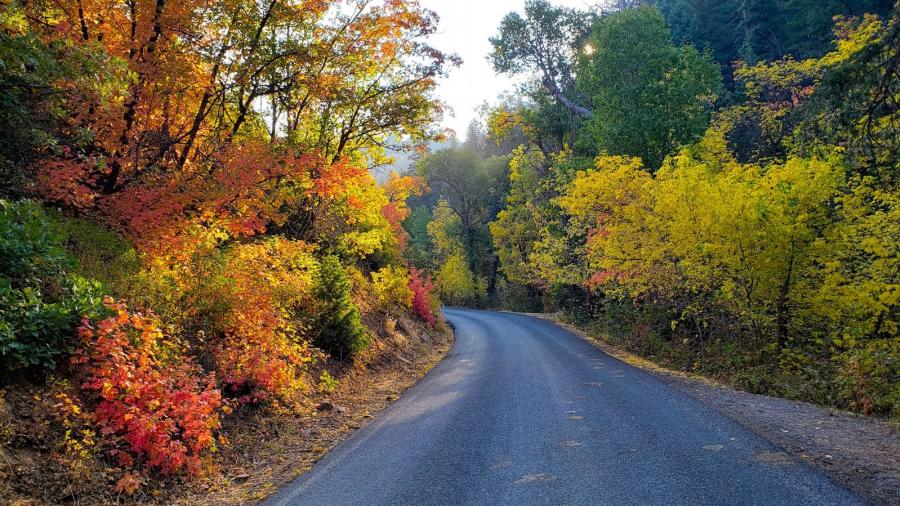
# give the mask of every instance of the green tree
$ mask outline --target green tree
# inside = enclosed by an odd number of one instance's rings
[[[370,341],[369,335],[361,320],[359,310],[353,302],[351,296],[352,285],[338,257],[331,255],[321,259],[313,293],[318,302],[315,309],[315,316],[312,330],[315,344],[333,356],[341,360],[351,357],[366,348]]]
[[[889,19],[883,20],[869,16],[857,23],[841,23],[838,28],[837,49],[816,62],[822,67],[822,80],[803,112],[804,120],[800,126],[799,144],[805,152],[815,152],[817,144],[845,146],[847,157],[854,171],[861,175],[874,177],[884,187],[896,187],[900,181],[897,169],[900,164],[900,67],[900,3],[897,8]]]
[[[832,29],[834,16],[860,16],[866,13],[888,15],[896,0],[858,0],[850,2],[839,0],[654,0],[650,3],[659,7],[672,29],[676,42],[710,50],[727,75],[735,61],[742,60],[749,64],[781,58],[788,55],[798,58],[820,57],[833,48]]]
[[[578,71],[578,86],[583,95],[590,96],[594,113],[582,142],[593,142],[599,151],[617,155],[639,156],[651,170],[658,168],[665,157],[681,145],[696,141],[707,127],[713,105],[721,85],[721,78],[718,68],[710,58],[689,46],[675,47],[662,15],[656,8],[640,7],[604,17],[595,26],[589,42],[591,49],[582,54]]]
[[[567,8],[554,6],[546,0],[527,0],[524,15],[514,12],[507,14],[502,21],[497,35],[490,39],[493,49],[489,58],[498,73],[514,75],[526,72],[538,72],[541,83],[549,94],[574,113],[589,118],[592,114],[590,109],[579,103],[579,97],[574,96],[573,54],[579,50],[581,44],[589,32],[595,15]]]

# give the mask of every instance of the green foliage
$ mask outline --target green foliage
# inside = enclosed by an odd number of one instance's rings
[[[498,213],[497,219],[489,225],[494,245],[501,264],[500,268],[507,280],[516,284],[525,285],[533,284],[536,278],[530,264],[529,254],[533,244],[540,240],[540,235],[545,223],[545,214],[542,209],[545,202],[541,199],[540,171],[545,161],[543,153],[527,150],[522,146],[515,152],[510,162],[510,191],[506,201],[506,208]]]
[[[54,367],[60,357],[65,356],[72,350],[74,331],[83,316],[94,317],[101,313],[102,295],[99,283],[88,280],[72,272],[74,261],[65,249],[60,224],[35,202],[27,201],[11,202],[0,199],[0,364],[5,370],[23,367]]]
[[[451,256],[460,253],[466,260],[468,270],[485,284],[485,289],[493,293],[497,277],[496,260],[487,223],[494,219],[503,204],[507,189],[508,156],[491,156],[478,125],[473,125],[471,133],[475,137],[463,147],[456,146],[438,151],[423,158],[417,165],[418,173],[424,177],[431,191],[423,206],[417,207],[407,224],[407,228],[413,231],[413,264],[438,271]],[[468,300],[484,303],[483,296],[467,292]],[[454,303],[462,305],[462,299],[456,298]]]
[[[490,57],[493,65],[498,72],[509,73],[518,73],[534,68],[547,71],[551,74],[565,75],[570,71],[567,51],[575,48],[587,32],[591,19],[582,13],[567,8],[554,6],[545,0],[527,0],[525,4],[524,17],[517,13],[509,13],[501,22],[498,35],[491,38],[493,49]]]
[[[589,116],[590,112],[579,102],[574,85],[574,71],[570,54],[578,51],[592,24],[596,18],[594,14],[556,6],[545,0],[529,0],[525,2],[524,17],[515,11],[504,17],[499,28],[499,34],[490,39],[493,49],[489,58],[497,73],[516,74],[530,71],[539,74],[542,87],[566,108],[578,115]]]
[[[359,311],[351,298],[351,283],[338,257],[328,256],[321,260],[314,287],[313,294],[318,302],[312,327],[313,341],[317,346],[339,359],[349,358],[363,350],[368,346],[370,339],[368,332],[362,323]]]
[[[595,26],[589,44],[592,49],[581,57],[578,73],[578,89],[591,98],[593,117],[581,142],[590,142],[596,151],[640,157],[652,171],[658,168],[665,156],[681,145],[695,141],[704,131],[721,84],[719,69],[711,59],[690,46],[676,47],[660,12],[654,8],[642,7],[603,17]]]
[[[138,253],[130,243],[120,234],[106,228],[91,220],[82,218],[60,219],[61,231],[64,237],[66,249],[75,261],[77,272],[89,278],[99,281],[110,295],[117,298],[130,298],[142,289],[137,282],[142,267]]]
[[[438,198],[437,206],[432,210],[434,220],[444,223],[445,230],[437,234],[444,237],[443,241],[451,240],[459,243],[470,260],[476,262],[483,259],[484,265],[472,265],[473,269],[486,274],[490,267],[491,247],[486,224],[492,220],[501,206],[504,194],[507,165],[506,157],[484,157],[477,152],[464,148],[451,148],[438,151],[420,161],[417,167],[418,171],[426,180],[434,197]],[[439,244],[436,236],[432,233],[432,239],[438,250],[444,249],[442,255],[447,256],[446,245]]]
[[[422,266],[429,265],[431,261],[432,249],[433,248],[428,231],[428,226],[431,220],[431,211],[427,205],[421,204],[414,207],[410,215],[403,223],[403,228],[409,235],[410,239],[408,245],[406,255],[413,265]]]
[[[673,30],[676,41],[712,50],[716,60],[726,70],[738,59],[752,64],[764,60],[777,60],[789,54],[797,58],[820,57],[832,48],[831,36],[834,16],[859,16],[865,13],[887,15],[895,4],[894,0],[858,0],[851,2],[832,0],[654,0],[650,3],[658,6]]]
[[[16,287],[40,284],[45,280],[73,267],[72,259],[63,247],[63,237],[58,222],[52,220],[37,202],[26,200],[15,202],[0,199],[0,265],[3,273]]]

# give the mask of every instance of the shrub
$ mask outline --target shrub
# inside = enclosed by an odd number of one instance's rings
[[[476,306],[481,305],[486,296],[486,285],[484,280],[473,274],[463,253],[457,251],[449,256],[436,274],[437,287],[442,300],[453,305],[463,305]]]
[[[50,218],[42,207],[35,202],[27,200],[15,202],[0,200],[0,267],[1,271],[11,282],[15,288],[46,285],[56,279],[60,273],[69,270],[73,267],[73,261],[63,246],[63,237],[58,223]]]
[[[219,428],[219,414],[222,408],[221,392],[216,389],[214,375],[203,375],[199,367],[186,357],[176,342],[164,335],[156,318],[129,312],[125,305],[107,298],[103,304],[114,314],[95,324],[86,318],[79,329],[80,346],[71,359],[73,363],[83,368],[85,378],[81,387],[93,408],[93,419],[104,439],[110,454],[124,467],[158,471],[164,474],[187,473],[193,475],[200,473],[203,453],[215,449],[214,431]]]
[[[896,416],[900,415],[900,362],[900,340],[895,338],[874,340],[850,352],[845,353],[840,359],[842,365],[837,378],[843,398],[848,400],[851,408],[866,414],[878,413]]]
[[[380,309],[389,312],[399,309],[406,310],[410,308],[412,304],[414,295],[410,287],[410,278],[406,270],[400,267],[394,266],[389,266],[372,273],[372,288]]]
[[[136,282],[142,267],[138,253],[132,245],[121,235],[91,220],[80,218],[71,218],[63,219],[59,217],[60,226],[66,248],[74,259],[78,272],[87,277],[101,282],[107,294],[130,299],[133,293],[140,290]]]
[[[82,315],[97,316],[101,310],[100,285],[69,272],[75,263],[63,246],[63,238],[57,221],[52,219],[40,205],[30,201],[11,202],[0,200],[0,366],[7,369],[36,366],[53,367],[58,359],[70,352],[74,343],[71,337]]]
[[[327,370],[324,370],[321,374],[319,378],[319,390],[326,393],[330,393],[334,391],[339,385],[339,381],[331,376]]]
[[[365,349],[369,345],[370,338],[366,329],[362,323],[359,311],[351,299],[351,284],[343,267],[336,256],[329,256],[322,259],[316,281],[314,292],[317,302],[315,322],[312,331],[316,345],[338,359],[350,357]]]
[[[9,369],[34,366],[54,368],[58,359],[67,355],[73,350],[74,342],[71,337],[81,316],[97,317],[100,313],[101,289],[98,283],[86,280],[76,275],[70,275],[64,278],[60,292],[53,297],[45,297],[40,289],[29,287],[21,289],[11,288],[8,281],[0,275],[0,352],[2,365]]]
[[[274,397],[286,400],[305,386],[301,376],[304,366],[313,360],[313,353],[303,337],[306,329],[299,316],[311,305],[313,277],[317,264],[310,245],[300,241],[292,241],[281,238],[272,238],[261,242],[238,245],[225,252],[225,276],[229,281],[215,297],[227,301],[229,310],[221,324],[225,337],[215,351],[216,363],[227,393],[236,396],[240,402],[258,403]]]
[[[214,229],[197,226],[183,236],[183,249],[171,257],[148,257],[150,266],[140,276],[140,286],[144,288],[137,299],[161,313],[165,321],[175,327],[180,335],[189,336],[203,352],[204,364],[215,368],[224,393],[242,403],[260,403],[271,399],[288,400],[305,385],[301,378],[302,368],[313,359],[312,349],[305,341],[307,321],[303,318],[314,302],[311,292],[317,264],[310,244],[277,237],[223,247]]]
[[[412,309],[430,328],[434,328],[436,323],[435,314],[439,308],[440,304],[433,296],[434,286],[430,277],[414,267],[410,268],[409,288],[413,292]]]
[[[235,290],[235,281],[228,277],[229,267],[226,256],[220,248],[222,240],[215,229],[195,226],[184,232],[178,247],[173,247],[170,255],[164,256],[144,254],[146,267],[140,271],[128,293],[130,303],[135,307],[150,308],[166,323],[173,326],[178,335],[215,337],[223,334],[228,316],[232,310],[233,294]]]

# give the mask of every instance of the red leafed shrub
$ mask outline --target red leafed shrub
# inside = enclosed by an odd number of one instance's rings
[[[93,407],[92,417],[112,454],[121,466],[156,470],[164,474],[187,473],[193,475],[200,474],[203,453],[215,448],[214,432],[219,426],[219,414],[222,409],[221,392],[216,389],[213,375],[202,375],[200,368],[184,356],[178,346],[164,336],[156,319],[129,312],[125,305],[108,298],[103,302],[113,315],[95,324],[85,320],[79,330],[80,345],[72,359],[73,363],[84,368],[86,378],[80,386]]]
[[[409,287],[413,292],[412,310],[427,323],[430,328],[434,328],[436,322],[434,314],[434,310],[435,301],[432,294],[434,287],[430,276],[411,266]]]

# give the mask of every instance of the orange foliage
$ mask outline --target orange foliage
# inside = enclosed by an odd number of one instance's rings
[[[301,377],[302,367],[314,359],[313,349],[301,338],[301,329],[289,317],[290,312],[309,304],[310,290],[315,263],[311,246],[301,242],[274,239],[265,243],[240,246],[231,256],[227,270],[232,281],[230,293],[221,295],[229,298],[231,309],[224,326],[226,335],[214,352],[218,368],[227,393],[238,398],[240,403],[257,403],[274,397],[285,399],[304,387]]]

